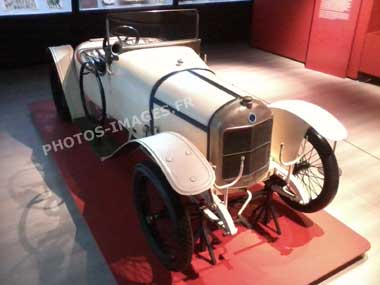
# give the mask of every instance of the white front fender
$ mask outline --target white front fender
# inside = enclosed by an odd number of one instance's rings
[[[272,111],[274,118],[272,142],[272,156],[278,161],[281,143],[285,144],[284,145],[283,155],[284,161],[291,161],[296,159],[301,143],[309,127],[313,127],[320,135],[329,140],[334,141],[340,141],[347,138],[347,131],[340,121],[327,111],[324,109],[314,104],[300,100],[282,100],[269,105]]]
[[[73,48],[69,45],[65,45],[61,46],[51,47],[48,48],[50,52],[58,73],[60,82],[62,87],[63,91],[72,119],[83,117],[84,113],[81,101],[80,100],[80,94],[79,83],[77,75],[73,58],[74,54]]]
[[[140,144],[150,155],[160,167],[168,181],[175,191],[182,195],[197,195],[212,188],[215,182],[215,174],[211,166],[201,152],[189,141],[185,137],[173,132],[164,132],[155,135],[131,141],[132,142]]]

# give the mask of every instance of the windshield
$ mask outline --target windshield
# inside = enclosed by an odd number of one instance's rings
[[[131,12],[111,14],[107,16],[106,25],[106,35],[108,39],[115,37],[122,38],[125,45],[130,45],[136,44],[143,45],[165,41],[170,41],[194,39],[198,39],[198,29],[199,17],[196,9],[182,9],[180,10],[159,10],[149,11]]]

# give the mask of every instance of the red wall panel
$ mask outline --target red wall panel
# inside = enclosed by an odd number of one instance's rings
[[[380,50],[380,1],[377,0],[373,1],[371,19],[368,28],[368,32],[366,36],[364,44],[363,51],[361,55],[360,71],[371,75],[379,77],[380,75],[380,58],[379,54]]]
[[[256,47],[300,61],[304,62],[306,58],[315,0],[255,0],[253,7],[252,30],[252,45]]]
[[[378,0],[373,0],[373,4],[372,11],[371,20],[368,29],[369,32],[375,32],[380,31],[380,1]]]
[[[252,45],[299,61],[305,62],[307,67],[312,69],[342,77],[349,77],[357,79],[359,71],[377,76],[380,74],[380,58],[378,54],[380,47],[380,0],[255,0],[253,7],[252,32]]]
[[[350,57],[361,4],[361,0],[317,0],[316,7],[314,14],[306,63],[306,67],[323,72],[342,77],[346,77]]]
[[[354,40],[352,47],[351,55],[347,71],[347,76],[353,79],[357,79],[361,62],[361,58],[367,33],[370,22],[373,4],[379,0],[362,0],[362,3],[356,30]],[[380,15],[380,10],[379,13]]]
[[[380,77],[380,55],[379,57],[380,49],[380,31],[378,32],[374,32],[367,34],[362,56],[361,60],[360,71],[364,73],[378,77]]]

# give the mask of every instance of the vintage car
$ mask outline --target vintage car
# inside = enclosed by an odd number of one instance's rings
[[[133,195],[141,226],[154,252],[163,264],[170,270],[184,270],[189,266],[194,248],[194,235],[188,211],[189,203],[195,205],[204,218],[213,223],[227,235],[237,234],[236,221],[228,210],[229,194],[233,191],[242,191],[246,197],[238,213],[238,219],[247,225],[242,214],[252,199],[251,186],[261,182],[293,209],[303,212],[316,212],[329,204],[337,193],[340,173],[334,151],[337,142],[346,138],[347,132],[343,125],[332,115],[318,106],[299,100],[278,101],[268,105],[259,99],[221,80],[208,66],[200,55],[200,40],[198,36],[198,15],[196,10],[173,10],[112,14],[107,17],[105,38],[92,39],[77,46],[75,50],[69,45],[49,48],[52,61],[51,81],[54,101],[60,118],[67,121],[72,121],[85,116],[96,126],[104,124],[109,118],[123,122],[145,117],[146,121],[136,120],[136,124],[124,124],[132,138],[114,152],[124,147],[141,148],[151,158],[136,165],[134,172]]]

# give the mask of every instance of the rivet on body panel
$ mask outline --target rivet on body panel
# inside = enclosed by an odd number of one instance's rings
[[[184,62],[183,59],[179,58],[181,59],[178,59],[176,64],[177,66],[181,66]]]
[[[191,182],[196,182],[197,180],[198,179],[194,176],[191,176],[190,179]]]

